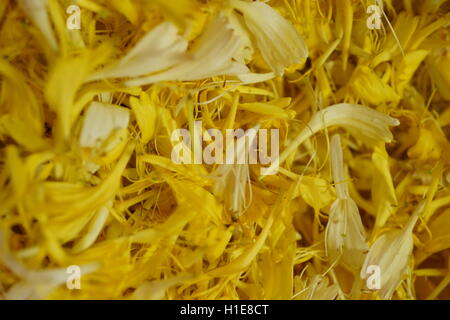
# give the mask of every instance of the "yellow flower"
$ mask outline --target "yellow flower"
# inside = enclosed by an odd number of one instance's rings
[[[348,185],[345,179],[343,158],[341,144],[339,135],[332,136],[330,153],[331,155],[331,163],[333,178],[336,190],[337,198],[331,206],[330,210],[329,219],[325,233],[327,254],[334,259],[342,259],[343,263],[353,270],[359,270],[364,260],[364,255],[368,248],[366,242],[365,231],[361,219],[357,205],[349,196]]]

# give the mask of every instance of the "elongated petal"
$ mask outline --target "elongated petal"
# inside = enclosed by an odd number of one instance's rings
[[[80,145],[83,147],[100,147],[101,145],[114,131],[127,128],[129,120],[129,111],[124,108],[112,105],[103,104],[98,102],[93,102],[87,111],[80,136]]]
[[[304,300],[335,300],[337,297],[340,290],[338,284],[330,284],[328,278],[321,275],[315,275],[312,279],[310,283],[298,294],[297,299]]]
[[[341,144],[339,135],[334,135],[331,140],[331,147],[330,156],[333,178],[338,199],[335,200],[330,209],[329,219],[325,233],[327,254],[333,258],[337,258],[342,255],[342,261],[351,269],[359,270],[364,260],[364,254],[368,249],[366,241],[365,230],[356,203],[349,197],[348,185],[345,179],[344,165]]]
[[[265,61],[277,75],[282,75],[285,68],[297,63],[301,63],[303,59],[308,58],[308,50],[304,41],[296,29],[291,24],[268,5],[262,2],[249,2],[238,0],[234,0],[230,3],[243,14],[246,25],[250,30]]]
[[[48,3],[47,5],[48,0],[19,0],[19,2],[25,11],[32,21],[39,29],[42,33],[52,49],[57,50],[58,46],[55,35],[54,35],[51,24],[47,9]]]
[[[340,255],[342,255],[342,261],[350,268],[358,270],[364,261],[364,255],[368,248],[366,241],[365,231],[362,223],[357,205],[350,197],[345,199],[337,199],[332,205],[330,211],[329,219],[326,230],[326,239],[327,253],[331,258],[336,258]]]
[[[348,188],[347,183],[345,180],[344,164],[343,159],[343,154],[341,144],[340,135],[334,135],[331,140],[331,144],[330,157],[332,173],[338,198],[348,198]]]
[[[405,272],[406,272],[413,248],[413,238],[412,233],[420,213],[423,211],[424,203],[420,203],[403,230],[394,230],[384,234],[377,239],[372,245],[361,270],[361,278],[365,279],[367,276],[366,271],[369,266],[374,265],[380,267],[381,277],[381,281],[380,296],[384,299],[390,299],[400,283]]]
[[[187,59],[185,53],[188,45],[187,41],[178,35],[178,30],[176,26],[169,22],[164,22],[153,29],[143,37],[133,49],[114,66],[98,72],[89,79],[94,80],[105,78],[135,77],[144,75],[171,67]]]
[[[372,145],[382,141],[391,143],[393,136],[389,129],[389,126],[396,126],[400,124],[398,120],[378,111],[372,109],[361,105],[342,103],[325,108],[314,114],[308,124],[296,137],[282,153],[277,163],[272,164],[265,172],[270,174],[276,168],[286,160],[288,156],[292,154],[302,143],[316,133],[330,126],[341,126],[352,134],[368,144]]]
[[[215,76],[224,75],[235,75],[248,73],[248,68],[243,64],[237,62],[232,59],[240,46],[240,39],[230,26],[225,17],[218,15],[206,26],[206,30],[194,45],[192,50],[184,61],[165,71],[152,75],[134,80],[127,81],[127,85],[132,86],[143,85],[160,81],[181,81],[198,80]]]
[[[250,174],[247,155],[248,153],[247,146],[251,146],[257,134],[257,128],[253,128],[253,130],[249,130],[245,135],[239,138],[237,142],[236,154],[230,149],[232,153],[227,155],[227,159],[234,155],[233,159],[233,164],[220,164],[214,174],[215,181],[214,190],[214,194],[217,196],[223,196],[226,208],[233,212],[242,213],[248,207],[247,200],[248,197],[252,198],[250,180]],[[248,145],[244,142],[247,141]]]

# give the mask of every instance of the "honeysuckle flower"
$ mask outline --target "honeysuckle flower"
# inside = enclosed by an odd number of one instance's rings
[[[271,7],[263,2],[250,2],[239,0],[230,0],[230,5],[239,11],[243,14],[245,24],[250,31],[251,35],[255,39],[256,45],[265,61],[268,65],[278,76],[284,74],[284,69],[294,64],[298,64],[308,57],[308,49],[303,39],[293,25],[292,25]]]
[[[331,143],[330,158],[333,178],[336,190],[337,198],[331,206],[330,210],[329,219],[325,233],[327,254],[334,259],[341,258],[342,262],[350,268],[358,271],[364,260],[364,255],[368,249],[366,240],[364,227],[362,223],[357,205],[349,195],[348,184],[345,180],[344,164],[340,139],[339,134],[332,137]]]
[[[19,0],[20,4],[26,13],[32,21],[39,29],[47,41],[50,46],[53,50],[58,50],[58,44],[55,36],[53,32],[51,23],[50,18],[48,12],[48,0]]]
[[[393,136],[389,129],[389,126],[396,126],[400,124],[398,120],[380,112],[364,106],[355,104],[341,103],[325,108],[320,111],[315,113],[305,127],[281,154],[278,163],[274,163],[266,170],[266,174],[274,171],[274,169],[285,161],[302,143],[315,134],[328,127],[333,126],[341,126],[352,134],[368,144],[373,145],[380,141],[392,142]]]
[[[381,278],[379,294],[382,299],[390,299],[398,286],[402,280],[402,278],[407,270],[409,261],[413,250],[413,230],[421,212],[423,211],[426,202],[422,201],[418,206],[403,229],[404,230],[392,230],[382,235],[372,244],[362,267],[360,277],[365,280],[368,275],[366,270],[371,266],[379,266]]]

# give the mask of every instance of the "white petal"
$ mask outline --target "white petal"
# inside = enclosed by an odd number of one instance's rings
[[[219,165],[214,173],[215,181],[213,192],[216,196],[223,197],[226,207],[233,212],[241,214],[247,209],[248,205],[247,198],[252,198],[249,164],[246,158],[248,155],[248,146],[252,145],[256,136],[259,125],[251,129],[253,130],[248,130],[244,135],[237,139],[236,144],[236,153],[234,157],[234,164],[223,164]],[[231,158],[231,152],[227,158]],[[248,140],[248,144],[244,143]],[[234,153],[231,149],[229,151]]]
[[[303,59],[308,58],[308,49],[303,39],[296,29],[284,18],[268,5],[262,2],[249,2],[238,0],[232,0],[231,5],[242,12],[246,24],[256,41],[256,43],[265,61],[277,75],[282,75],[285,68],[297,63],[301,63]]]
[[[381,141],[388,142],[392,142],[393,136],[389,129],[389,126],[397,126],[400,122],[396,119],[385,114],[367,107],[361,105],[342,103],[325,108],[314,114],[308,124],[296,137],[282,153],[277,161],[268,168],[264,170],[264,174],[270,174],[292,154],[302,143],[315,134],[328,127],[333,126],[341,126],[354,135],[363,141],[371,145]]]
[[[117,65],[100,71],[92,76],[89,80],[95,80],[103,78],[136,77],[144,75],[171,67],[187,58],[185,53],[189,43],[178,34],[178,30],[176,26],[169,22],[164,22],[159,25],[146,34],[130,52],[124,57],[120,61]]]
[[[20,5],[21,5],[34,24],[38,27],[48,42],[52,49],[57,50],[58,46],[55,36],[53,32],[50,20],[47,9],[48,4],[48,0],[19,0]]]
[[[243,64],[233,61],[233,57],[240,46],[240,39],[230,26],[225,17],[218,15],[208,24],[205,31],[194,45],[188,59],[165,71],[150,76],[127,81],[127,86],[138,86],[160,81],[183,81],[198,80],[215,76],[224,75],[236,75],[249,72],[248,68]]]
[[[14,257],[7,246],[6,238],[4,232],[0,229],[0,261],[17,276],[21,279],[21,280],[14,284],[5,294],[6,299],[12,300],[35,299],[44,299],[55,289],[66,282],[68,278],[67,269],[65,268],[37,270],[30,270]],[[81,275],[93,272],[98,269],[100,265],[96,263],[87,264],[80,267]]]
[[[348,190],[348,186],[345,180],[344,166],[342,149],[340,137],[339,135],[334,135],[331,140],[330,157],[332,173],[338,198],[345,198],[349,197]]]
[[[129,121],[129,110],[125,108],[113,105],[104,104],[97,102],[92,102],[86,113],[81,132],[79,142],[82,147],[98,148],[110,135],[113,131],[127,128]]]
[[[417,208],[411,217],[403,230],[394,230],[380,236],[371,247],[363,265],[360,276],[363,280],[367,277],[366,270],[371,265],[376,265],[380,268],[381,276],[381,283],[380,296],[384,299],[390,299],[401,281],[403,276],[407,270],[409,262],[413,249],[413,240],[412,231],[419,217],[419,213],[423,211],[424,205],[423,201]]]
[[[304,292],[301,293],[300,297],[305,300],[335,300],[337,297],[340,290],[339,286],[337,284],[333,284],[329,285],[329,279],[320,275],[315,275],[311,282]]]
[[[399,121],[383,113],[361,105],[343,103],[328,107],[315,114],[309,122],[313,132],[317,132],[328,126],[342,126],[351,133],[369,143],[375,143],[380,141],[391,142],[393,138],[392,134],[389,129],[389,126],[395,126],[399,125]]]

